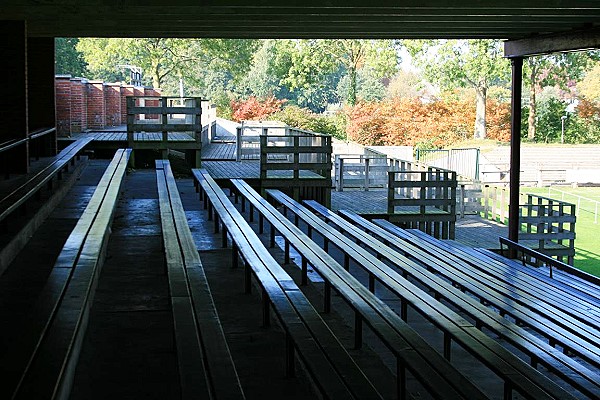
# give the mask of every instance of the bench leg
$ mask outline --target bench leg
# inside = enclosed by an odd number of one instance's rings
[[[448,360],[449,362],[451,359],[451,337],[449,333],[448,332],[444,332],[443,343],[443,348],[444,358]]]
[[[512,398],[512,384],[509,382],[505,382],[504,385],[504,389],[503,400],[511,400]]]
[[[215,211],[214,216],[214,233],[219,233],[220,231],[220,223],[218,214]]]
[[[269,327],[270,325],[270,303],[269,298],[267,292],[266,292],[263,287],[262,294],[262,313],[263,327]]]
[[[284,243],[284,264],[286,265],[290,263],[290,246],[289,241],[285,240]]]
[[[251,203],[249,206],[249,222],[254,222],[254,207]]]
[[[286,377],[295,377],[295,351],[293,341],[290,334],[286,332],[285,347],[285,371]]]
[[[355,312],[355,329],[354,348],[359,350],[362,346],[362,317],[359,312]]]
[[[245,213],[246,204],[245,197],[242,197],[241,202],[241,212],[244,213]]]
[[[306,286],[307,284],[307,259],[304,257],[302,257],[301,266],[301,286]]]
[[[324,238],[323,247],[324,250],[327,254],[329,251],[329,240],[326,238]]]
[[[331,306],[331,286],[328,282],[324,282],[324,313],[328,314],[329,312],[330,314]]]
[[[346,271],[349,271],[350,267],[350,258],[348,254],[344,254],[344,266],[343,266]]]
[[[270,238],[269,247],[272,248],[275,246],[275,230],[273,224],[271,224],[270,227]]]
[[[251,269],[250,265],[246,262],[244,260],[244,273],[245,277],[244,282],[244,293],[249,294],[251,293],[251,286],[252,288],[251,281]]]
[[[406,370],[403,364],[397,359],[397,398],[403,400],[407,399],[406,380]]]
[[[263,234],[264,230],[264,218],[262,214],[259,214],[259,221],[258,228],[259,234]]]
[[[238,268],[239,263],[238,248],[238,247],[235,242],[232,242],[232,268],[234,269]]]
[[[401,319],[405,322],[407,322],[408,316],[408,307],[407,303],[404,298],[401,298],[401,308],[400,313]]]
[[[227,239],[227,230],[225,226],[223,226],[221,235],[222,237],[222,247],[225,248],[227,247],[228,240]]]
[[[375,293],[375,278],[373,274],[371,273],[369,273],[369,279],[368,286],[369,290],[371,293]]]

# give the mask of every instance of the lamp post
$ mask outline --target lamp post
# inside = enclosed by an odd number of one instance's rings
[[[568,116],[564,115],[562,116],[561,117],[561,144],[565,143],[564,142],[565,123],[565,122]]]

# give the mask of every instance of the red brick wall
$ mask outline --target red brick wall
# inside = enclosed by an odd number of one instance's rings
[[[160,91],[158,90],[117,83],[105,83],[101,81],[88,81],[83,78],[73,78],[69,75],[57,75],[55,79],[56,99],[56,124],[59,135],[68,135],[90,129],[101,129],[108,126],[116,126],[127,123],[126,96],[161,96]],[[160,101],[151,101],[145,105],[159,105]]]
[[[100,81],[89,81],[87,86],[88,90],[87,104],[88,114],[88,129],[100,129],[106,127],[106,111],[104,93],[105,89],[104,82]]]
[[[70,81],[70,107],[71,111],[70,124],[70,133],[76,133],[81,132],[87,129],[87,97],[86,82],[80,78],[72,78]]]
[[[70,121],[71,116],[70,103],[70,89],[71,85],[70,80],[70,76],[57,76],[55,79],[56,112],[56,120],[57,134],[64,136],[70,135],[71,124]]]
[[[106,126],[117,126],[121,124],[121,85],[117,83],[110,83],[104,85],[105,105],[105,122]]]
[[[126,101],[127,96],[133,96],[134,94],[134,86],[130,85],[123,85],[121,88],[121,123],[126,125],[127,121],[127,99]]]

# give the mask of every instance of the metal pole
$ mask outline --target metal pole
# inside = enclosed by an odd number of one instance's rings
[[[511,116],[511,138],[510,161],[510,201],[509,206],[508,239],[518,243],[519,223],[519,193],[520,171],[520,142],[521,120],[522,75],[523,57],[511,58],[512,70]]]
[[[564,116],[561,116],[561,144],[564,144],[564,140],[565,126],[565,121],[567,117],[567,116],[562,115]]]

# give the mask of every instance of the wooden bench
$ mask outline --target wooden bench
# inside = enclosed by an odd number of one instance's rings
[[[600,307],[600,293],[599,286],[565,272],[559,270],[555,270],[551,279],[547,268],[541,267],[533,267],[524,265],[520,262],[505,257],[487,249],[479,248],[469,248],[465,251],[474,252],[478,255],[481,254],[505,264],[515,270],[520,271],[534,279],[538,280],[548,286],[557,288],[558,290],[571,292],[582,298]],[[452,243],[451,246],[456,246],[456,243]]]
[[[227,234],[231,237],[233,252],[233,266],[237,265],[239,254],[245,265],[245,291],[250,292],[252,271],[261,289],[263,302],[263,324],[268,326],[270,322],[270,308],[275,312],[286,335],[286,374],[294,375],[294,353],[296,352],[322,396],[333,399],[377,399],[382,397],[376,390],[292,279],[276,261],[262,243],[258,237],[229,199],[206,171],[193,169],[193,173],[202,198],[211,218],[220,229],[225,240],[223,244],[227,245]]]
[[[195,399],[210,398],[214,395],[218,399],[243,399],[244,395],[225,337],[197,249],[189,227],[169,161],[165,160],[156,160],[156,171],[161,221],[174,323],[180,377],[183,399]]]
[[[90,201],[62,249],[38,298],[30,311],[17,326],[2,327],[10,331],[11,345],[2,356],[0,367],[3,379],[0,384],[0,397],[18,399],[47,398],[64,398],[68,397],[82,342],[85,332],[110,233],[110,227],[131,151],[131,149],[117,151],[99,183]]]
[[[344,255],[344,264],[349,265],[348,260],[351,259],[369,274],[369,290],[375,292],[375,282],[379,282],[398,297],[401,301],[401,318],[406,319],[407,314],[406,310],[409,305],[436,326],[444,334],[444,357],[450,359],[452,341],[458,343],[504,381],[504,398],[510,398],[513,390],[530,399],[549,398],[574,398],[558,385],[542,375],[492,339],[480,331],[471,323],[454,311],[411,283],[370,252],[360,247],[351,239],[321,219],[313,213],[278,190],[268,190],[267,194],[275,201],[282,205],[309,226],[310,232],[316,232],[324,238],[324,245],[334,244]]]
[[[598,287],[600,284],[600,278],[580,270],[570,265],[564,263],[544,254],[503,237],[499,237],[502,255],[504,252],[504,246],[507,246],[508,250],[515,250],[522,254],[524,262],[527,257],[530,257],[536,261],[544,264],[549,267],[549,275],[551,279],[553,276],[553,267],[557,270],[566,272],[580,279],[591,283]]]
[[[424,262],[424,266],[434,271],[437,262],[410,245],[404,247],[397,236],[377,225],[349,211],[339,211],[345,219],[311,202],[305,203],[332,224],[345,231],[348,236],[364,244],[366,248],[374,251],[400,268],[402,272],[434,292],[434,297],[443,299],[474,320],[478,328],[487,328],[530,357],[533,365],[542,364],[549,370],[579,390],[589,395],[600,395],[600,374],[587,368],[514,323],[506,319],[474,298],[464,295],[460,290],[471,289],[476,290],[477,286],[462,287],[458,288],[428,271],[424,267],[417,264],[418,260]],[[397,247],[401,246],[406,254],[410,254],[409,260],[392,250],[388,246]],[[377,241],[365,237],[366,232],[378,239]]]
[[[94,138],[84,138],[76,141],[72,143],[63,150],[44,168],[33,176],[29,177],[27,181],[0,200],[0,223],[8,217],[8,216],[25,203],[47,185],[51,187],[53,178],[62,179],[62,171],[69,167],[69,163],[72,165],[78,156]]]
[[[490,274],[488,270],[494,271],[495,266],[482,256],[472,259],[468,262],[460,259],[459,254],[466,254],[460,249],[445,250],[439,242],[431,243],[436,240],[415,230],[403,230],[394,225],[382,220],[375,220],[376,223],[390,232],[401,235],[403,240],[390,242],[407,256],[411,257],[425,267],[466,291],[498,309],[500,314],[509,316],[547,338],[552,346],[560,345],[564,351],[574,353],[596,367],[600,367],[600,347],[598,343],[598,326],[594,321],[594,314],[598,315],[597,307],[590,304],[582,313],[587,314],[577,319],[577,313],[559,308],[554,304],[549,304],[547,300],[557,296],[546,290],[547,297],[534,297],[536,290],[528,280],[520,280],[526,290],[512,287],[509,281],[499,279],[503,272]],[[579,303],[585,303],[584,299],[570,299],[573,303],[572,307],[577,308]],[[508,277],[516,271],[505,270]],[[562,297],[571,297],[563,293]]]
[[[285,239],[286,259],[289,259],[289,246],[294,247],[302,257],[302,283],[307,284],[307,265],[310,264],[326,282],[324,308],[326,312],[330,309],[330,288],[334,288],[356,312],[355,333],[355,344],[358,348],[362,339],[362,321],[364,320],[397,359],[399,373],[397,386],[399,391],[398,398],[406,398],[406,369],[436,398],[463,398],[467,399],[486,398],[473,384],[456,370],[433,348],[429,345],[388,306],[365,288],[347,271],[343,269],[341,265],[290,221],[282,217],[280,213],[243,180],[231,180],[233,187],[242,198],[242,202],[247,200],[251,205],[250,214],[256,209],[260,218],[266,219],[271,227],[270,232],[279,232]]]
[[[74,171],[52,195],[48,200],[36,206],[35,213],[24,220],[23,215],[30,203],[41,198],[41,193],[45,187],[51,188],[54,177],[61,179],[62,173],[69,165],[74,163],[79,154],[90,141],[86,140],[79,142],[75,142],[52,159],[50,163],[36,173],[22,176],[9,183],[4,195],[0,195],[0,233],[4,234],[6,239],[0,247],[0,276],[52,211],[64,197],[78,176],[78,171],[86,165],[82,162],[76,166]],[[14,212],[18,210],[22,212]]]

